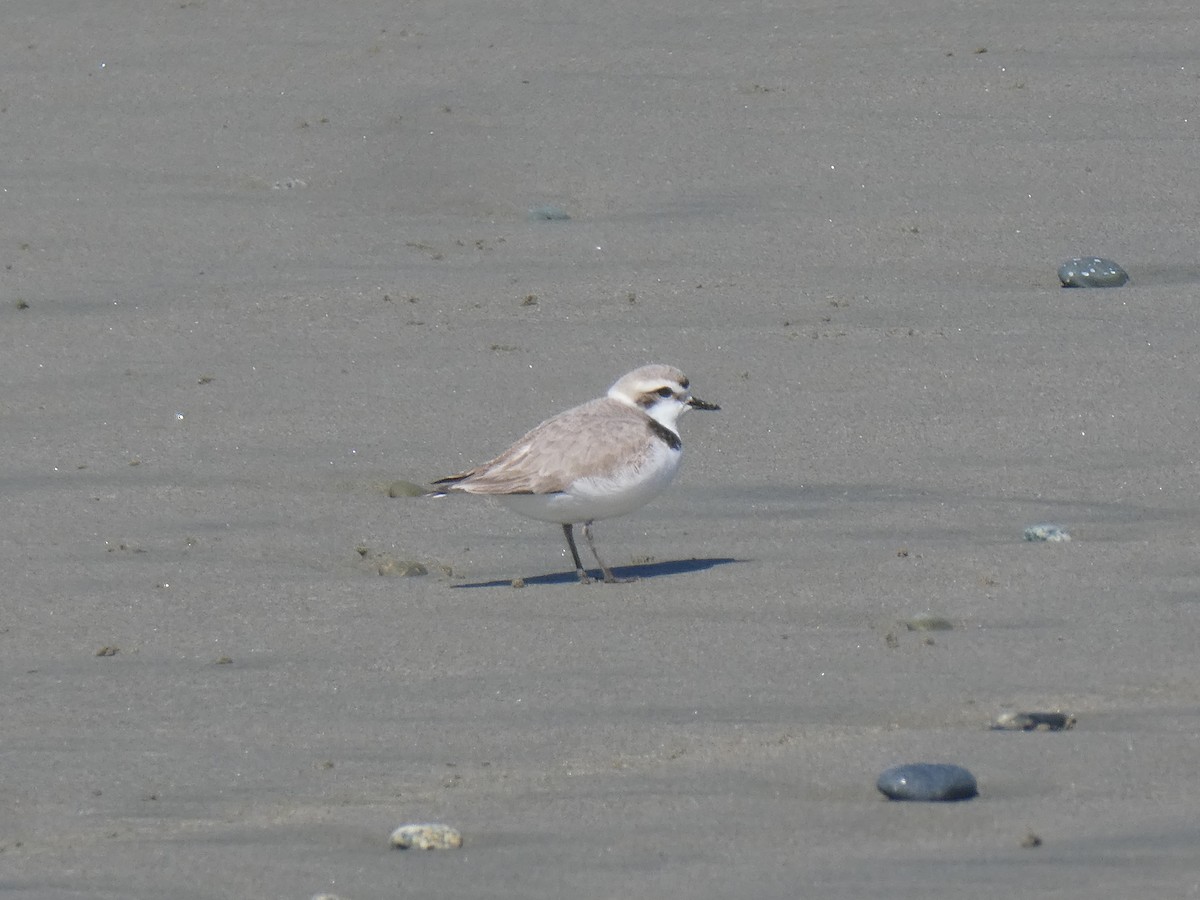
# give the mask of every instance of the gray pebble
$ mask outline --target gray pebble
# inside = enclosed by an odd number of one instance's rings
[[[430,823],[402,825],[391,833],[391,844],[395,847],[402,849],[434,850],[439,849],[456,849],[462,847],[463,841],[461,833],[449,825]]]
[[[1048,523],[1041,523],[1025,528],[1023,534],[1025,540],[1031,542],[1069,542],[1071,538],[1070,534],[1060,526]]]
[[[1113,261],[1097,257],[1075,258],[1063,263],[1058,270],[1058,276],[1064,287],[1121,287],[1129,281],[1129,276],[1123,268]]]
[[[967,769],[953,764],[913,763],[895,766],[884,771],[877,779],[876,787],[891,800],[937,802],[965,800],[975,797],[978,793],[976,779]]]

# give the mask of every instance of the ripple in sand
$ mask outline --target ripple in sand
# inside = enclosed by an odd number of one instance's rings
[[[1073,729],[1076,723],[1076,718],[1072,715],[1061,712],[1007,712],[996,717],[991,726],[992,730],[1047,731],[1056,731]]]

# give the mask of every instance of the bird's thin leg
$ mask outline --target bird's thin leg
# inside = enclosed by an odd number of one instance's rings
[[[564,534],[574,562],[577,568],[577,573],[581,584],[589,584],[591,580],[587,574],[583,566],[576,547],[573,534],[573,525],[565,522],[562,526]],[[589,533],[585,525],[585,534]],[[606,575],[610,573],[605,570]]]
[[[619,578],[614,575],[611,570],[600,557],[595,545],[591,529],[592,522],[588,521],[583,524],[583,533],[593,554],[603,573],[605,583],[628,583],[637,580],[636,577],[626,578]]]

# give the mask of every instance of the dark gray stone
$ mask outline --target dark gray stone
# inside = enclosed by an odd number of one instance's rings
[[[1064,287],[1121,287],[1129,281],[1129,276],[1123,268],[1113,261],[1097,257],[1075,258],[1063,263],[1058,270],[1058,276]]]
[[[953,764],[911,763],[892,767],[881,773],[877,780],[877,788],[891,800],[937,802],[965,800],[975,797],[978,792],[975,777],[965,768]]]

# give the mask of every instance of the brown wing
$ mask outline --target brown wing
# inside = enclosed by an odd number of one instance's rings
[[[601,398],[571,409],[538,425],[498,457],[469,471],[434,482],[458,490],[482,494],[544,494],[562,492],[583,472],[602,476],[614,473],[629,464],[629,447],[641,449],[653,422],[648,416],[609,398]]]

